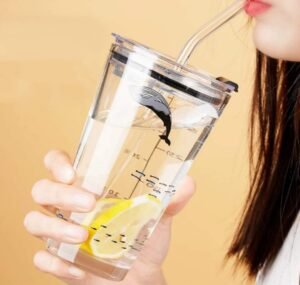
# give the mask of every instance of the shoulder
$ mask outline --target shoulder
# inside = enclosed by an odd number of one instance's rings
[[[266,267],[258,274],[257,278],[256,285],[299,285],[300,283],[300,213],[299,213],[282,247],[273,263]]]

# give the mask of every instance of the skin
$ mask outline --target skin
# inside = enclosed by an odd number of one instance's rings
[[[29,233],[44,240],[51,238],[55,240],[74,244],[83,242],[87,239],[88,235],[87,231],[82,227],[64,221],[54,216],[55,208],[69,211],[80,212],[90,212],[95,206],[96,201],[93,195],[84,190],[72,185],[75,180],[76,175],[72,167],[70,158],[63,152],[54,150],[49,152],[45,157],[44,161],[45,167],[49,170],[52,175],[52,180],[43,179],[35,183],[32,189],[32,196],[34,201],[48,211],[50,215],[40,211],[33,211],[27,214],[24,220],[25,227]],[[195,186],[194,182],[191,178],[187,177],[170,204],[152,236],[145,246],[133,268],[122,282],[111,282],[87,273],[81,270],[73,265],[54,256],[45,250],[38,251],[34,257],[34,265],[41,271],[52,274],[68,284],[73,285],[111,285],[115,284],[124,285],[166,285],[161,266],[167,254],[170,240],[172,220],[175,215],[181,211],[195,192]]]
[[[264,0],[262,1],[272,6],[265,12],[255,17],[255,23],[253,36],[256,47],[265,54],[274,58],[299,62],[300,60],[300,5],[299,0]]]
[[[146,245],[139,258],[124,281],[117,283],[108,281],[87,273],[60,259],[43,250],[36,253],[34,257],[34,264],[40,270],[51,274],[71,285],[111,285],[115,284],[124,285],[166,285],[161,267],[168,251],[171,233],[172,218],[181,211],[195,192],[195,184],[191,178],[187,178],[169,206],[164,216],[152,236],[150,241]],[[255,23],[253,35],[256,47],[268,56],[284,60],[300,61],[300,9],[299,0],[264,0],[272,6],[268,11],[255,17]],[[43,207],[53,214],[55,208],[69,211],[82,212],[89,212],[95,207],[95,199],[93,195],[73,185],[76,175],[73,170],[68,155],[60,151],[51,151],[46,156],[44,161],[46,168],[52,173],[52,180],[42,180],[33,185],[32,196],[35,202]],[[49,238],[70,243],[80,243],[86,240],[87,234],[84,228],[66,222],[42,212],[33,211],[27,214],[24,220],[25,227],[29,233],[45,240]]]

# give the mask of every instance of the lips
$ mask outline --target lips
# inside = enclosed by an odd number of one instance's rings
[[[271,5],[265,2],[258,0],[247,0],[245,7],[245,10],[247,14],[253,17],[257,16],[264,13],[265,12],[271,8]]]

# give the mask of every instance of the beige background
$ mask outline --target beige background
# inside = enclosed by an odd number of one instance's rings
[[[51,148],[60,148],[74,154],[89,105],[96,91],[100,74],[112,39],[109,33],[116,32],[134,39],[175,57],[183,42],[206,20],[225,7],[229,0],[126,0],[104,1],[89,0],[85,1],[71,0],[0,0],[0,110],[1,132],[0,148],[1,152],[0,171],[1,190],[0,227],[1,239],[0,284],[6,285],[31,284],[61,284],[56,279],[36,271],[32,264],[32,257],[35,251],[44,246],[41,242],[28,235],[23,228],[23,217],[26,212],[36,207],[31,200],[30,192],[33,182],[47,175],[42,165],[42,156]],[[191,173],[198,182],[198,192],[192,201],[174,223],[174,233],[170,253],[164,266],[169,285],[208,285],[239,285],[246,281],[244,274],[238,271],[234,278],[231,262],[224,266],[223,259],[237,221],[247,189],[247,121],[249,101],[251,96],[254,48],[251,43],[251,30],[247,25],[246,16],[239,16],[202,45],[192,58],[191,63],[216,75],[223,75],[237,81],[241,86],[239,94],[234,96],[229,107],[213,132],[195,163]]]

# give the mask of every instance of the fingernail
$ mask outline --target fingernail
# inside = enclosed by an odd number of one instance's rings
[[[79,208],[82,210],[91,210],[91,209],[93,202],[90,196],[82,194],[74,194],[73,196],[73,200],[74,202],[77,206]]]
[[[66,226],[65,233],[66,237],[68,238],[70,242],[79,242],[83,241],[86,234],[85,230],[80,228],[81,227],[72,226],[68,226],[67,228]]]
[[[69,269],[69,273],[73,276],[77,278],[80,278],[84,277],[85,273],[85,272],[78,268],[73,266],[72,265]]]

